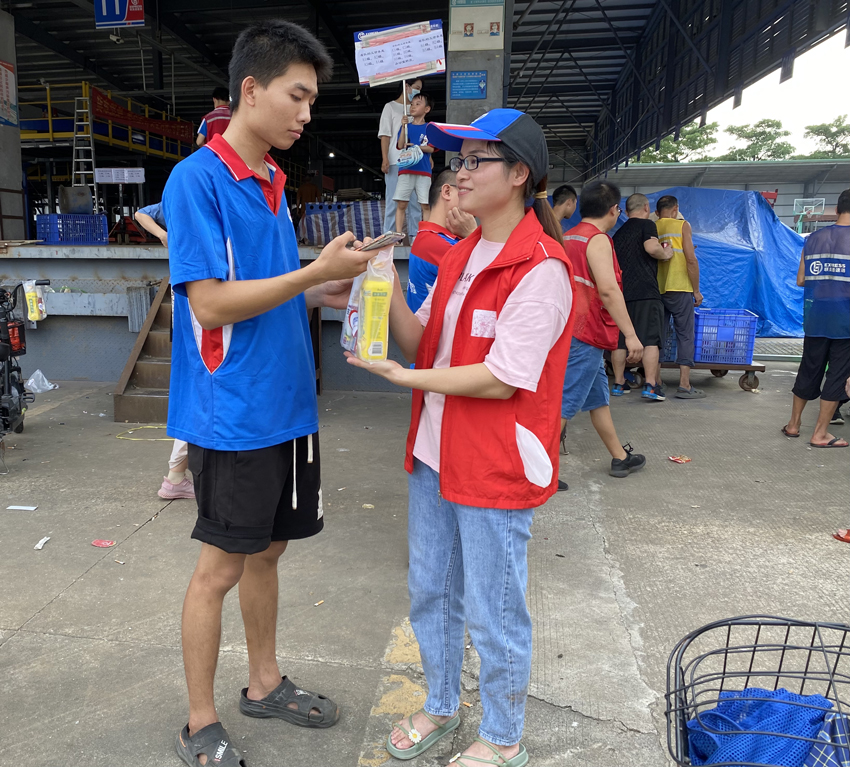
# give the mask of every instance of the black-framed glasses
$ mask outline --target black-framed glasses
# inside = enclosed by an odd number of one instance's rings
[[[471,155],[464,158],[459,157],[455,157],[450,160],[449,167],[454,172],[459,172],[463,166],[467,171],[473,171],[477,169],[480,163],[489,162],[506,162],[505,158],[479,157],[475,155]]]

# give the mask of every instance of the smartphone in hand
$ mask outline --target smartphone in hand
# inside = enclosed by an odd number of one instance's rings
[[[355,250],[362,251],[368,251],[379,250],[389,246],[402,242],[405,236],[403,233],[391,232],[386,232],[369,243],[358,248]]]

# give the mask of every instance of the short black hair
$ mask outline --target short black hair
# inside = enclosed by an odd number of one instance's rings
[[[571,199],[577,199],[577,193],[574,187],[570,185],[562,185],[555,190],[553,194],[553,207],[560,205]]]
[[[665,195],[658,199],[656,206],[656,211],[660,213],[660,212],[671,209],[678,205],[678,200],[675,196],[669,195]]]
[[[837,211],[838,215],[845,213],[850,213],[850,189],[846,189],[840,193],[837,204]]]
[[[253,76],[264,89],[276,78],[284,74],[292,64],[306,64],[314,66],[318,82],[326,82],[333,75],[333,62],[325,46],[313,35],[301,26],[283,20],[273,19],[251,25],[240,34],[234,46],[229,66],[230,93],[232,97],[231,111],[236,112],[240,103],[242,83],[246,77]]]
[[[432,97],[428,94],[421,91],[420,93],[411,98],[411,104],[414,99],[422,99],[425,101],[426,105],[429,109],[433,109],[433,101]]]
[[[438,174],[434,175],[429,192],[429,207],[433,209],[440,199],[442,187],[446,184],[456,185],[456,173],[450,169],[446,168]]]
[[[613,183],[603,180],[596,180],[582,188],[579,205],[581,218],[603,218],[612,207],[619,204],[621,200],[620,189]]]
[[[215,100],[229,102],[229,92],[228,88],[221,86],[214,88],[212,94],[212,98]]]

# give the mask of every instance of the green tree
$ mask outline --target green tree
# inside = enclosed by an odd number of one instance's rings
[[[808,156],[813,159],[828,158],[839,158],[850,157],[850,125],[847,121],[847,115],[842,115],[829,123],[806,126],[805,138],[815,140],[818,145],[817,151]]]
[[[779,140],[792,134],[788,130],[783,130],[781,121],[765,118],[752,125],[730,126],[724,131],[740,141],[745,142],[745,146],[740,148],[733,148],[731,152],[715,159],[721,160],[740,161],[781,160],[790,158],[794,151],[794,147],[788,142]]]
[[[704,152],[712,145],[717,143],[716,133],[719,127],[718,123],[714,122],[701,127],[697,122],[693,122],[681,128],[678,141],[674,140],[673,136],[668,136],[662,139],[658,152],[654,148],[648,148],[642,152],[639,163],[673,163],[708,160]]]

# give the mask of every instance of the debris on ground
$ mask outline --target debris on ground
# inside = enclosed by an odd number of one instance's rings
[[[17,505],[7,506],[6,509],[9,510],[33,511],[37,510],[38,506],[29,506]]]
[[[100,548],[108,548],[116,545],[116,541],[110,540],[97,539],[92,542],[92,546]]]
[[[691,462],[691,458],[685,455],[681,455],[677,456],[669,456],[668,459],[669,460],[676,463],[682,464],[686,463]]]
[[[50,540],[50,536],[46,536],[41,539],[34,547],[35,550],[42,550],[45,544]]]
[[[373,509],[376,507],[372,504],[370,504],[366,503],[362,505],[362,508],[367,509]]]
[[[316,603],[314,603],[314,606],[317,607],[323,604],[324,602],[324,600],[321,600]]]

